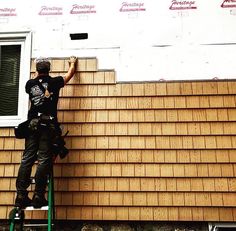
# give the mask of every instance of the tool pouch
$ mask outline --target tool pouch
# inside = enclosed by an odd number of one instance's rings
[[[21,123],[17,126],[14,129],[15,137],[19,139],[23,139],[28,137],[30,132],[29,129],[29,121],[27,120]]]

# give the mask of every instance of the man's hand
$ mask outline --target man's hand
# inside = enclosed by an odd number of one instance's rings
[[[66,84],[73,76],[75,74],[77,62],[77,57],[73,56],[71,56],[68,62],[69,62],[70,67],[69,68],[68,72],[65,74],[64,79],[64,84]]]
[[[69,64],[73,64],[72,63],[76,64],[77,62],[77,57],[73,56],[71,56],[69,62]]]

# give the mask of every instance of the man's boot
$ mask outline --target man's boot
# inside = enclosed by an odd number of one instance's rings
[[[44,194],[39,194],[35,193],[32,200],[32,206],[35,208],[40,208],[44,206],[47,206],[48,205],[48,201],[45,199]]]
[[[15,207],[19,207],[19,208],[23,209],[29,206],[31,206],[32,201],[28,196],[27,194],[20,194],[18,193],[15,200]]]

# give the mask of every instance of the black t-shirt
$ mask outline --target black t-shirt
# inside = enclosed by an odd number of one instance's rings
[[[46,115],[53,116],[56,120],[57,118],[57,106],[59,95],[60,88],[64,87],[64,80],[62,76],[54,77],[53,78],[49,76],[39,76],[34,79],[32,79],[28,80],[25,87],[26,93],[28,93],[31,104],[28,114],[28,118],[30,119],[38,117],[38,113],[41,113]]]

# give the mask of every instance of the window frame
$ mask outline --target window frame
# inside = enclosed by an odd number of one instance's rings
[[[0,32],[0,45],[20,45],[21,47],[20,66],[19,83],[18,102],[18,111],[17,115],[11,116],[0,116],[0,127],[14,127],[16,126],[27,119],[28,105],[28,96],[25,92],[25,84],[28,79],[30,79],[30,73],[31,55],[31,51],[32,35],[31,31],[24,31],[22,32]]]

